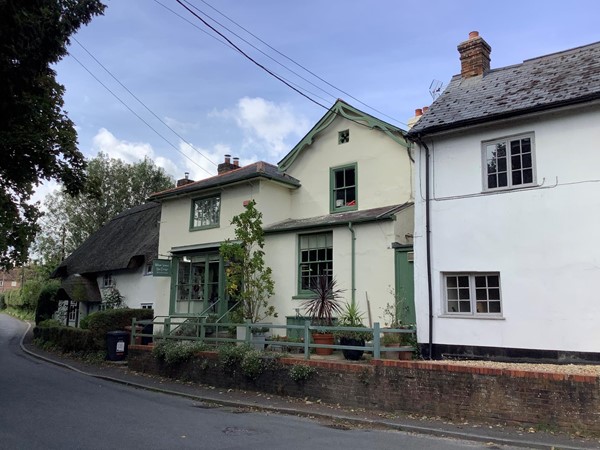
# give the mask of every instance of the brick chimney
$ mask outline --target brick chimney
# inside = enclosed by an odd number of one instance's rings
[[[469,33],[469,39],[459,44],[457,48],[460,54],[461,68],[461,75],[463,79],[482,75],[490,70],[490,58],[491,48],[485,40],[479,36],[479,32],[473,31]]]
[[[409,119],[407,123],[409,129],[413,127],[416,124],[423,114],[423,109],[421,108],[417,108],[419,109],[415,109],[415,116]]]
[[[218,173],[219,175],[225,173],[226,173],[237,168],[235,164],[236,157],[235,159],[234,157],[234,163],[231,162],[231,155],[227,154],[224,157],[224,162],[219,164],[218,167]]]
[[[184,177],[184,178],[177,180],[176,187],[180,187],[194,182],[194,180],[189,179],[189,172],[185,172]]]

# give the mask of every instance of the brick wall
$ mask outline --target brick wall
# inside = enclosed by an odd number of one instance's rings
[[[213,352],[203,352],[195,359],[172,369],[156,361],[146,346],[129,346],[129,368],[135,371],[154,374],[226,388],[263,391],[268,393],[313,399],[347,406],[437,416],[447,419],[505,423],[526,426],[540,426],[573,432],[577,431],[593,434],[600,434],[600,381],[598,377],[460,366],[413,361],[374,360],[367,364],[320,361],[301,361],[297,359],[280,358],[281,367],[265,372],[255,381],[247,379],[241,372],[227,373],[220,367],[217,354]],[[290,364],[310,364],[318,370],[305,382],[295,382],[288,375]]]

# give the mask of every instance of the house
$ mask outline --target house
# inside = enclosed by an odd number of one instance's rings
[[[151,195],[151,199],[163,205],[158,253],[171,255],[172,277],[159,280],[161,302],[155,307],[158,315],[225,313],[235,304],[225,295],[224,262],[218,253],[222,241],[235,237],[230,219],[243,211],[245,202],[254,200],[258,210],[262,212],[265,234],[265,262],[272,268],[276,294],[269,300],[278,313],[277,323],[296,323],[302,319],[302,300],[308,298],[311,279],[321,274],[336,278],[348,301],[354,296],[364,313],[374,321],[382,321],[383,308],[389,303],[394,304],[394,294],[402,295],[409,306],[408,316],[414,315],[412,303],[412,248],[413,214],[412,157],[403,131],[338,100],[307,134],[276,166],[265,162],[259,162],[242,167],[228,155],[218,168],[218,175],[201,181],[180,180],[178,187]]]
[[[157,257],[161,204],[150,202],[126,210],[114,218],[92,235],[68,257],[61,264],[50,276],[61,279],[61,286],[58,292],[58,298],[68,313],[68,325],[77,326],[82,318],[91,313],[102,309],[116,294],[121,297],[124,305],[131,308],[145,308],[152,309],[156,300],[155,278],[153,276],[153,262]]]
[[[22,269],[11,269],[13,270],[0,271],[0,293],[6,292],[10,290],[20,288],[21,284],[22,273]]]
[[[461,70],[408,134],[417,143],[415,170],[416,199],[415,204],[415,289],[419,340],[434,357],[461,356],[600,361],[600,303],[597,296],[600,277],[600,181],[600,42],[532,59],[507,67],[490,69],[491,46],[475,31],[459,47]]]

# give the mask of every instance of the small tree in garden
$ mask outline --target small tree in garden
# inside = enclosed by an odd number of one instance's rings
[[[269,305],[268,299],[274,294],[274,283],[271,268],[266,266],[264,260],[264,232],[262,226],[262,213],[256,209],[256,203],[253,199],[245,207],[245,211],[233,218],[231,224],[235,226],[235,237],[237,242],[232,242],[228,240],[221,245],[220,251],[226,265],[226,287],[229,295],[239,300],[243,318],[255,323],[272,316],[277,317],[274,306]]]

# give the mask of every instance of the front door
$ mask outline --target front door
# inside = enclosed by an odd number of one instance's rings
[[[219,253],[204,253],[204,254],[185,256],[174,258],[177,266],[174,276],[174,302],[171,306],[171,313],[176,314],[201,314],[205,315],[212,314],[222,315],[228,308],[222,301],[224,286],[221,259]]]
[[[404,246],[395,249],[395,290],[397,309],[396,313],[398,318],[401,319],[403,324],[416,324],[416,319],[414,301],[414,279],[413,246]]]

